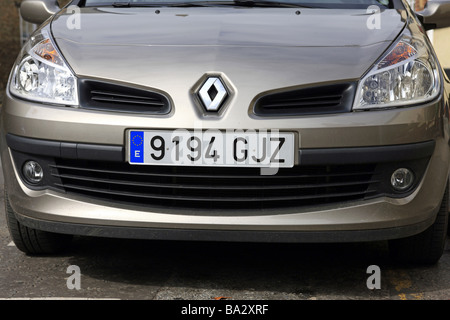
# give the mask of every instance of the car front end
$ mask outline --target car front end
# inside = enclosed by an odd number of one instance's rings
[[[364,7],[348,8],[270,8],[250,5],[160,6],[139,7],[116,5],[83,6],[79,11],[80,28],[70,28],[72,16],[68,6],[39,28],[21,52],[12,71],[2,108],[1,129],[1,153],[7,204],[18,224],[48,233],[148,239],[296,242],[345,242],[408,239],[431,229],[445,210],[449,169],[449,104],[448,83],[421,24],[411,10],[401,2],[379,7],[375,16]],[[380,28],[371,28],[368,21],[377,16],[383,24]],[[438,253],[427,261],[437,260]]]

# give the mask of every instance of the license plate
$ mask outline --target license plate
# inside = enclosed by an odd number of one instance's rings
[[[180,129],[176,130],[127,130],[127,159],[130,164],[162,165],[209,166],[238,167],[293,167],[295,158],[295,143],[294,132],[280,132],[276,130],[258,131],[259,132],[239,130],[234,131],[226,130],[191,131]]]

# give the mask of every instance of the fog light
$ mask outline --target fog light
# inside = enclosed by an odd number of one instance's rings
[[[404,191],[411,187],[414,181],[414,175],[411,170],[405,168],[402,168],[395,170],[391,177],[391,184],[394,189],[398,191]]]
[[[42,181],[43,177],[43,170],[41,166],[35,161],[27,161],[23,166],[22,171],[25,178],[29,183],[33,184],[37,184]]]

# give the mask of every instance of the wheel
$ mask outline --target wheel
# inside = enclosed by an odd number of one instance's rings
[[[449,203],[448,190],[449,186],[447,185],[446,191],[443,196],[438,214],[434,223],[427,229],[421,233],[407,238],[393,240],[389,241],[389,249],[394,259],[400,262],[423,264],[434,264],[438,262],[444,251],[446,244],[449,220]]]
[[[68,235],[48,232],[34,229],[25,226],[18,221],[14,212],[10,205],[7,193],[5,191],[5,208],[7,225],[12,239],[18,249],[27,254],[35,255],[42,254],[51,254],[60,253],[69,246],[72,236]]]

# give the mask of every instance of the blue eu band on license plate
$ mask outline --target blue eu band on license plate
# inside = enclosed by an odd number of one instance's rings
[[[128,130],[127,148],[128,162],[132,164],[161,165],[213,166],[244,167],[290,167],[294,165],[295,144],[294,134],[290,132],[266,131],[262,132],[236,130],[232,131],[210,130],[197,132],[180,129],[178,130]]]
[[[144,163],[144,132],[142,131],[131,131],[130,133],[129,150],[130,163]]]

